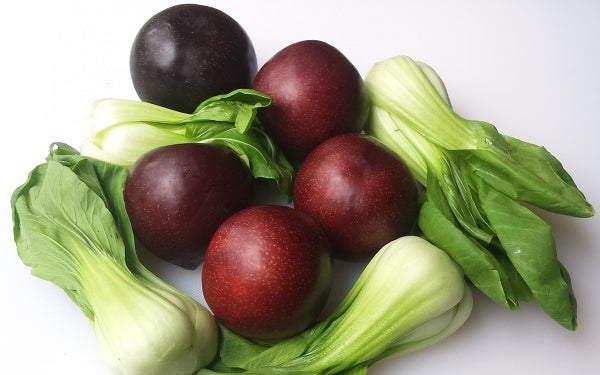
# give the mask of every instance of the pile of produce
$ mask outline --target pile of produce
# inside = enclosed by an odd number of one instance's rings
[[[90,116],[89,133],[78,150],[61,142],[52,143],[47,160],[33,169],[26,182],[15,190],[11,199],[17,252],[32,273],[61,287],[91,322],[107,363],[117,374],[365,374],[370,366],[383,359],[431,346],[455,332],[468,318],[473,306],[471,287],[477,288],[498,304],[517,310],[520,302],[534,300],[558,323],[571,331],[577,328],[576,304],[568,273],[558,259],[550,226],[522,203],[567,215],[590,218],[595,211],[556,158],[544,148],[503,134],[489,123],[464,119],[454,112],[442,80],[430,66],[399,55],[375,64],[364,79],[340,50],[320,40],[304,40],[285,47],[259,68],[251,39],[237,22],[216,8],[187,4],[170,7],[147,20],[133,41],[130,59],[131,80],[141,100],[101,99],[94,103]],[[202,305],[147,270],[137,256],[141,247],[180,268],[195,269],[202,264],[202,287],[207,306]],[[333,265],[339,259],[367,264],[341,303],[327,317],[322,314],[333,284]],[[259,186],[282,198],[282,205],[256,203],[255,190]]]

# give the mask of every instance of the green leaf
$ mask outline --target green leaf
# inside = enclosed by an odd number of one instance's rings
[[[446,166],[440,176],[434,176],[433,173],[428,173],[427,189],[430,190],[439,184],[449,207],[462,228],[471,236],[487,244],[491,242],[493,235],[489,225],[480,213],[476,197],[472,190],[470,175],[469,171],[460,157],[460,154],[450,151],[440,151],[444,158],[441,162]],[[442,199],[439,199],[437,206],[441,208]]]
[[[230,123],[226,123],[210,120],[204,120],[206,121],[192,122],[186,124],[186,129],[185,136],[187,137],[192,141],[201,141],[201,140],[213,137],[228,130],[233,129]]]
[[[482,182],[477,185],[481,197],[483,209],[497,235],[502,246],[511,262],[527,284],[540,305],[545,312],[565,328],[575,330],[577,326],[576,317],[576,306],[568,275],[558,260],[553,237],[551,227],[530,210]]]
[[[256,369],[260,368],[275,367],[300,356],[305,353],[309,345],[323,333],[326,329],[331,329],[332,325],[329,319],[319,323],[296,335],[273,344],[265,343],[257,343],[239,336],[229,330],[223,326],[220,327],[222,340],[221,348],[219,353],[222,364],[230,368]]]
[[[92,170],[84,160],[76,164],[84,176],[82,180],[70,168],[54,160],[50,160],[34,168],[25,184],[15,190],[11,199],[14,225],[14,236],[18,252],[24,264],[30,266],[34,275],[52,282],[63,289],[90,320],[93,316],[93,311],[81,286],[78,262],[84,261],[89,254],[110,259],[117,264],[125,266],[126,259],[125,247],[111,213],[106,206],[104,201],[86,184],[85,179],[89,181],[94,178],[85,174]],[[55,225],[49,226],[48,221]]]
[[[255,178],[269,179],[274,181],[279,191],[291,198],[292,183],[295,171],[293,166],[289,162],[267,134],[259,128],[254,127],[244,134],[239,133],[236,129],[230,128],[202,139],[197,143],[215,144],[224,146],[230,149],[239,156],[248,167]]]
[[[445,251],[461,268],[469,280],[479,289],[494,301],[511,309],[518,309],[518,301],[515,297],[508,277],[503,269],[501,264],[490,251],[485,248],[477,241],[470,237],[448,219],[433,203],[426,201],[421,208],[418,219],[419,226],[426,238],[434,244]]]
[[[511,137],[505,136],[506,141],[511,147],[511,157],[516,160],[519,164],[536,174],[538,178],[546,182],[548,187],[554,186],[556,189],[545,189],[551,191],[560,190],[560,194],[556,199],[559,203],[554,203],[551,197],[549,200],[550,204],[549,210],[556,212],[578,217],[590,217],[594,215],[594,209],[590,203],[586,201],[584,194],[579,190],[571,176],[564,168],[561,162],[544,147],[522,141]],[[530,203],[543,207],[549,204],[539,205],[533,199],[529,199]]]
[[[219,351],[220,361],[229,368],[249,368],[246,364],[249,359],[255,358],[269,348],[269,345],[261,345],[234,333],[221,324],[219,326],[221,341],[221,346]]]
[[[455,216],[448,200],[437,177],[432,173],[428,173],[427,177],[425,195],[425,200],[434,205],[437,210],[448,220],[455,226],[459,226],[460,225]]]
[[[516,301],[529,302],[534,298],[533,294],[526,282],[523,279],[503,249],[499,244],[490,248],[489,251],[493,254],[496,259],[501,265],[503,271],[511,287],[514,297]],[[494,241],[497,242],[497,237]]]
[[[531,171],[536,172],[549,183],[555,182],[557,178],[566,184],[574,188],[578,188],[570,175],[563,167],[561,162],[555,157],[544,147],[530,143],[505,135],[504,139],[510,147],[510,155],[519,162],[524,164]]]
[[[583,194],[575,185],[571,177],[562,167],[559,161],[543,147],[521,141],[517,139],[505,136],[504,138],[511,149],[508,154],[494,152],[487,150],[468,150],[468,161],[475,174],[497,190],[515,200],[522,201],[553,212],[579,217],[589,217],[594,215],[594,209],[586,200]]]
[[[148,272],[146,268],[142,266],[137,256],[135,238],[127,212],[123,196],[124,187],[128,172],[126,168],[118,166],[98,160],[81,156],[77,150],[66,144],[57,142],[51,145],[47,160],[55,160],[68,167],[102,200],[113,215],[126,249],[126,258],[128,267],[136,272],[143,274]],[[152,274],[152,278],[156,277]]]
[[[238,89],[226,94],[215,96],[207,99],[198,106],[194,112],[185,122],[211,121],[226,122],[233,123],[238,131],[243,134],[251,127],[255,119],[258,109],[271,105],[272,97],[251,89]]]

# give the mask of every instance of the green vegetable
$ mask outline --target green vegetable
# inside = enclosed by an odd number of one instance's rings
[[[365,132],[376,137],[403,158],[414,175],[426,188],[426,200],[420,212],[419,227],[427,238],[445,251],[459,264],[473,284],[495,301],[512,309],[518,309],[520,301],[529,301],[533,296],[549,316],[568,329],[576,329],[576,304],[566,269],[559,263],[550,226],[520,202],[555,212],[580,217],[594,216],[594,210],[557,159],[544,148],[501,134],[489,123],[464,119],[454,112],[450,105],[443,82],[431,67],[404,56],[398,56],[373,65],[365,80],[372,104],[372,116]]]
[[[386,245],[374,256],[340,305],[323,321],[303,333],[270,346],[258,344],[239,337],[221,326],[223,336],[219,360],[209,368],[199,371],[198,375],[244,372],[250,374],[364,374],[371,365],[387,357],[417,350],[434,344],[447,337],[461,327],[470,314],[472,306],[472,296],[459,267],[442,251],[424,239],[414,236],[406,236],[393,241]]]
[[[95,102],[90,114],[89,136],[81,146],[81,155],[90,156],[117,165],[129,167],[143,154],[157,147],[174,144],[192,142],[222,145],[229,148],[239,156],[249,168],[254,178],[262,178],[274,181],[281,192],[290,194],[294,169],[261,127],[256,118],[256,110],[271,104],[271,97],[250,89],[239,89],[227,94],[213,97],[202,102],[192,114],[183,113],[145,102],[120,99],[102,99]]]
[[[106,361],[118,374],[188,375],[209,363],[217,352],[218,330],[214,319],[209,311],[190,297],[164,282],[144,267],[137,258],[133,234],[123,201],[123,187],[127,173],[127,169],[79,155],[75,149],[63,144],[54,144],[45,163],[34,168],[26,182],[14,191],[11,201],[14,224],[14,237],[19,255],[24,263],[32,268],[32,274],[55,284],[63,289],[90,321]]]

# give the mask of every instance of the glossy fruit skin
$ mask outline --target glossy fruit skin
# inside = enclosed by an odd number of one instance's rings
[[[363,129],[368,113],[368,100],[361,75],[352,63],[336,48],[322,41],[314,40],[306,40],[289,45],[277,53],[261,67],[254,80],[253,87],[257,90],[272,96],[273,100],[271,105],[260,110],[258,114],[267,131],[290,159],[301,160],[314,148],[327,139],[339,134],[350,132],[359,132]]]
[[[410,233],[415,225],[418,212],[418,191],[416,182],[403,162],[382,144],[370,136],[355,134],[344,134],[326,141],[310,153],[300,167],[294,185],[294,207],[312,216],[322,225],[329,239],[335,256],[347,260],[359,260],[371,258],[383,245],[397,238]]]
[[[168,8],[151,17],[140,29],[132,45],[130,56],[130,71],[134,87],[141,100],[145,101],[186,113],[192,113],[202,101],[213,96],[227,93],[237,88],[250,88],[257,69],[257,63],[255,51],[251,41],[243,28],[232,18],[220,10],[207,6],[195,4],[180,4]]]
[[[125,204],[136,238],[151,252],[163,259],[186,269],[195,269],[201,263],[208,243],[213,233],[226,218],[251,204],[254,193],[251,174],[239,157],[229,150],[218,146],[191,143],[160,147],[142,156],[132,167],[127,178],[124,191]]]
[[[209,245],[202,270],[202,283],[205,300],[217,319],[231,330],[243,336],[254,339],[273,340],[289,337],[307,328],[315,319],[322,309],[330,291],[332,279],[332,256],[326,236],[314,219],[290,207],[275,205],[259,205],[242,210],[225,221],[216,232]]]

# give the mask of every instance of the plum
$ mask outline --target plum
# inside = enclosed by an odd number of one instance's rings
[[[216,95],[225,94],[237,88],[250,88],[257,69],[257,61],[253,44],[244,29],[232,18],[220,10],[207,6],[195,4],[180,4],[168,8],[154,15],[139,30],[131,49],[130,58],[130,71],[134,87],[141,100],[191,114],[203,100]]]
[[[311,152],[300,166],[294,185],[294,205],[296,209],[308,213],[322,225],[329,239],[335,256],[347,260],[361,260],[370,258],[385,244],[397,238],[410,233],[415,224],[418,211],[418,193],[417,184],[402,160],[374,138],[363,134],[343,134],[327,140]]]
[[[189,143],[165,146],[153,150],[145,154],[132,166],[125,183],[124,196],[127,211],[136,237],[150,252],[163,259],[186,269],[195,269],[202,261],[206,247],[212,235],[217,228],[227,217],[251,204],[254,196],[254,189],[250,172],[238,156],[228,149],[213,145]]]
[[[287,157],[293,160],[301,160],[315,147],[327,139],[339,134],[351,132],[360,132],[364,127],[368,113],[368,101],[362,78],[355,66],[337,49],[328,43],[317,40],[305,40],[289,45],[278,52],[260,68],[254,80],[253,88],[273,97],[273,101],[271,105],[260,110],[258,116],[265,128]]]
[[[232,331],[251,339],[276,340],[291,336],[305,329],[313,322],[324,306],[332,284],[332,260],[330,247],[325,234],[317,222],[309,216],[290,207],[278,205],[258,205],[240,211],[229,218],[218,228],[208,246],[202,270],[202,284],[205,300],[217,319]]]

